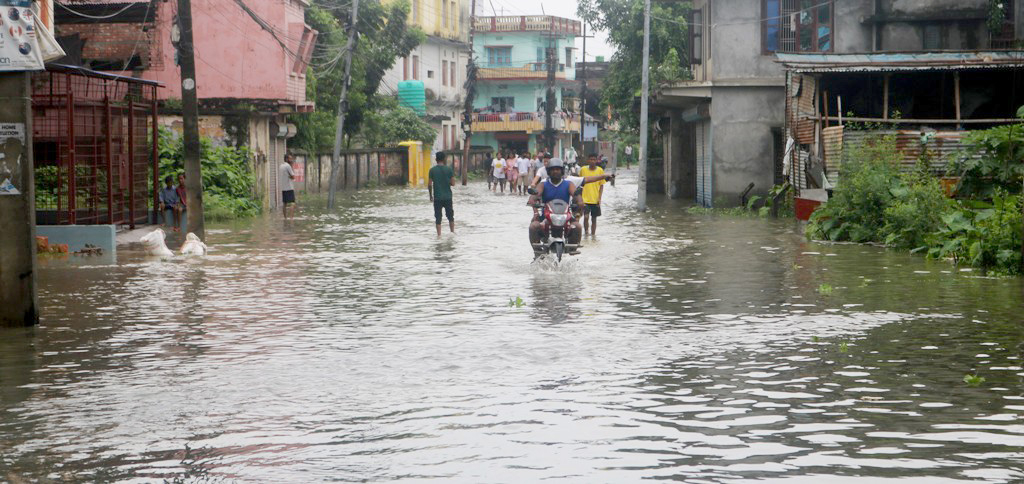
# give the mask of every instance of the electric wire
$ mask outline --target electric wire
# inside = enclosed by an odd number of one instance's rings
[[[108,15],[100,15],[100,16],[85,14],[75,10],[63,3],[57,2],[56,4],[63,8],[67,11],[79,17],[98,20],[106,20],[117,16],[131,8],[138,4],[136,3],[130,3],[116,12]]]

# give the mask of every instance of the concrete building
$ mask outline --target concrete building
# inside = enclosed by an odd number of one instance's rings
[[[276,169],[286,151],[288,138],[295,134],[294,126],[287,123],[287,114],[312,111],[314,105],[306,99],[306,68],[318,34],[303,22],[308,0],[245,0],[242,4],[221,0],[192,0],[197,86],[201,117],[201,135],[212,138],[215,143],[248,146],[252,153],[257,182],[267,208],[277,207],[280,193],[277,187]],[[159,0],[87,0],[60,6],[55,10],[56,34],[71,58],[77,57],[86,68],[161,82],[165,88],[157,90],[161,104],[161,124],[180,130],[181,120],[175,110],[182,96],[174,42],[176,3]]]
[[[386,94],[396,94],[398,82],[405,80],[420,80],[424,82],[427,102],[427,122],[438,131],[432,151],[459,149],[465,136],[460,128],[465,96],[464,86],[469,58],[469,2],[465,0],[413,0],[410,6],[409,25],[418,27],[427,34],[427,40],[418,46],[406,57],[398,60],[385,75],[379,91]]]
[[[556,62],[554,80],[556,105],[553,126],[557,133],[556,154],[572,146],[573,135],[579,132],[580,126],[575,97],[578,87],[575,77],[575,37],[580,35],[581,25],[579,21],[551,16],[498,16],[476,18],[474,52],[478,67],[477,95],[474,101],[472,145],[503,149],[538,151],[540,145],[538,141],[545,128],[545,102],[548,84],[548,72],[546,59],[549,49],[553,49]]]
[[[990,16],[988,0],[861,0],[820,2],[816,0],[694,0],[689,61],[693,79],[664,89],[652,96],[652,111],[659,114],[665,152],[663,172],[656,175],[664,180],[661,186],[670,197],[692,199],[705,206],[728,206],[740,203],[740,194],[753,182],[753,193],[764,195],[772,186],[782,182],[786,141],[786,110],[791,97],[787,97],[787,72],[778,58],[823,55],[822,62],[829,62],[828,55],[869,53],[999,49],[1015,45],[1021,34],[1021,2],[1010,0],[1003,2],[1006,19],[1002,28],[994,32],[986,26]]]

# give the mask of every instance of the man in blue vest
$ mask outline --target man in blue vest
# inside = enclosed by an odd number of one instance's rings
[[[539,184],[536,195],[531,198],[530,203],[534,204],[538,199],[545,204],[551,200],[560,199],[572,204],[574,199],[579,207],[583,204],[576,193],[576,185],[563,178],[564,168],[562,161],[556,158],[551,159],[547,167],[548,179]],[[538,209],[534,208],[534,217],[529,230],[529,237],[532,244],[540,243],[542,232]],[[579,245],[582,234],[578,221],[574,220],[566,233],[567,243]]]

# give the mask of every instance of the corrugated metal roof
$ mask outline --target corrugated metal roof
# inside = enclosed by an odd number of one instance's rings
[[[787,69],[797,72],[896,72],[900,71],[933,70],[995,69],[1002,68],[1024,67],[1024,51],[979,51],[973,52],[890,53],[852,54],[776,54],[776,62],[780,63]]]

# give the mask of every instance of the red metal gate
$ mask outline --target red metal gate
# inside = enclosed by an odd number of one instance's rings
[[[128,224],[134,227],[135,223],[146,219],[159,187],[157,180],[157,116],[156,93],[159,83],[70,67],[53,66],[33,76],[33,138],[36,191],[37,224]]]

